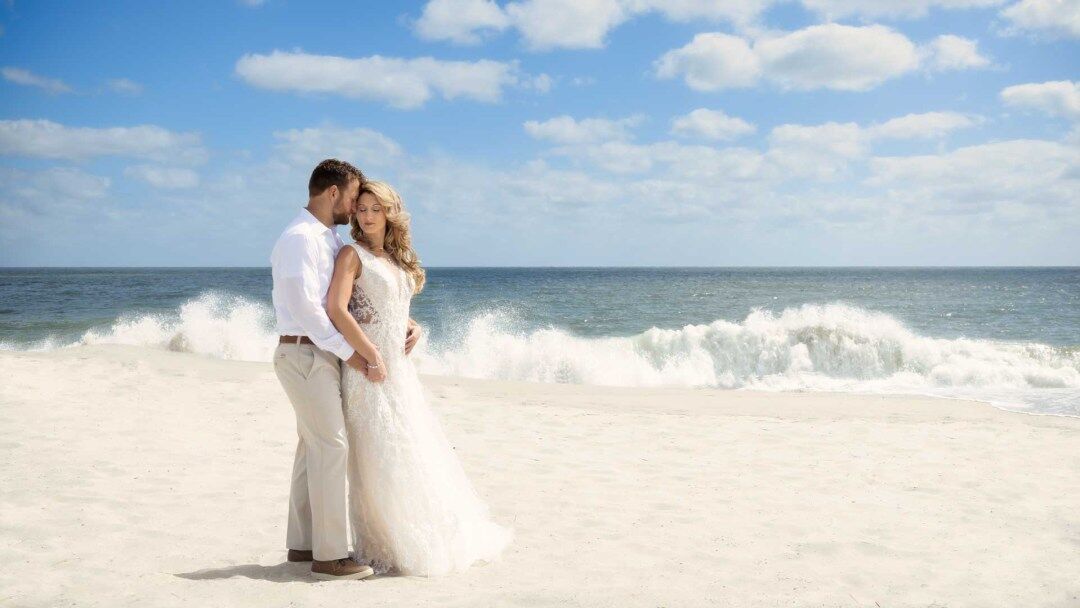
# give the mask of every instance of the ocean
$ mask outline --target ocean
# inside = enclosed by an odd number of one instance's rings
[[[426,290],[413,300],[412,315],[427,331],[415,354],[421,372],[469,377],[618,386],[687,386],[778,391],[830,391],[916,394],[975,399],[1007,409],[1032,413],[1080,416],[1080,267],[975,268],[771,268],[430,268]],[[268,361],[275,344],[269,268],[0,268],[0,350],[48,350],[83,344],[117,343],[188,352],[225,359]]]

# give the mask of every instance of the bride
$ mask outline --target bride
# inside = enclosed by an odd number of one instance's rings
[[[354,242],[339,250],[326,302],[331,320],[356,351],[368,361],[367,374],[342,365],[342,395],[348,441],[349,515],[352,533],[354,560],[371,566],[377,574],[392,572],[409,575],[435,576],[463,570],[478,560],[493,562],[512,539],[513,531],[490,521],[486,504],[478,497],[426,400],[417,372],[404,347],[411,299],[424,286],[425,274],[411,245],[409,217],[398,194],[387,183],[368,181],[362,185],[355,214],[350,220]]]

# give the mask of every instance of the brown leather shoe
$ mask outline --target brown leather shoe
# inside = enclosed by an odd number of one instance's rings
[[[313,552],[310,550],[302,550],[288,549],[287,561],[292,562],[309,562],[313,561]]]
[[[350,558],[324,561],[313,560],[311,571],[313,577],[320,580],[344,580],[361,579],[374,574],[373,569],[369,566],[360,564]]]

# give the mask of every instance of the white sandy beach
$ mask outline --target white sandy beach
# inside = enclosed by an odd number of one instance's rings
[[[284,529],[295,436],[294,416],[269,364],[218,360],[187,354],[111,344],[33,353],[0,352],[0,478],[0,605],[9,606],[771,606],[942,606],[955,607],[1080,606],[1080,419],[1010,413],[980,403],[917,397],[810,393],[762,393],[697,389],[624,389],[425,377],[436,410],[474,483],[500,522],[515,528],[516,539],[501,560],[446,578],[376,577],[361,581],[314,582],[303,564],[285,563]]]

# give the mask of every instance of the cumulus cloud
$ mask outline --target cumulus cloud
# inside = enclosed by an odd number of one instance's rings
[[[235,231],[274,235],[305,194],[303,186],[314,163],[327,156],[347,158],[373,177],[390,180],[402,193],[415,218],[423,254],[428,259],[481,264],[490,241],[478,240],[475,251],[464,249],[459,234],[505,234],[485,227],[513,228],[522,222],[556,213],[580,227],[580,239],[595,239],[615,229],[632,231],[643,211],[656,222],[706,221],[712,239],[721,228],[761,241],[786,226],[806,235],[829,229],[886,229],[886,237],[901,224],[924,238],[940,213],[986,225],[998,222],[1004,235],[1024,220],[1063,231],[1078,211],[1074,195],[1080,170],[1075,146],[1017,139],[947,151],[942,143],[931,144],[940,153],[874,158],[872,148],[879,139],[923,139],[979,120],[946,112],[926,112],[863,125],[843,122],[814,125],[781,125],[768,134],[764,147],[703,145],[666,141],[635,143],[626,131],[602,131],[586,143],[560,143],[567,138],[556,138],[542,159],[493,164],[436,153],[411,153],[389,137],[373,129],[321,126],[275,132],[276,146],[265,160],[228,168],[228,176],[209,176],[196,187],[160,193],[177,215],[174,220],[229,228],[204,234],[208,241],[226,243],[229,252],[242,247],[251,261],[264,258],[266,243],[255,238],[249,246],[235,244]],[[0,217],[21,217],[19,210],[58,195],[48,194],[19,198],[12,188],[28,181],[25,177],[5,183],[0,174]],[[529,233],[509,255],[538,255],[556,233]],[[88,180],[79,191],[108,197],[107,182]],[[122,225],[147,221],[150,213],[125,209]],[[267,201],[241,218],[228,210],[253,200]],[[199,263],[213,263],[202,249],[188,252]],[[93,213],[109,213],[109,205],[102,202]],[[571,124],[579,129],[588,119],[574,119]]]
[[[125,176],[141,180],[157,188],[166,189],[182,189],[193,188],[199,185],[200,179],[198,172],[185,168],[145,165],[127,167],[124,171]]]
[[[490,103],[500,101],[505,88],[521,84],[523,78],[516,63],[486,60],[470,61],[447,61],[426,57],[407,59],[378,56],[351,58],[310,54],[299,51],[292,52],[274,51],[268,55],[250,54],[243,56],[236,64],[236,73],[250,85],[269,90],[342,95],[349,98],[383,102],[400,109],[412,109],[423,106],[434,94],[448,100],[461,98]]]
[[[713,140],[731,140],[754,132],[757,128],[752,124],[740,118],[729,116],[722,111],[703,108],[698,108],[685,115],[674,118],[672,122],[671,133],[677,135],[689,137],[698,137]]]
[[[910,201],[920,201],[949,212],[974,212],[985,211],[999,204],[1067,208],[1076,206],[1076,192],[1080,190],[1080,149],[1055,142],[1038,140],[1011,140],[965,147],[941,154],[901,157],[880,157],[871,160],[871,174],[866,181],[869,186],[902,189]]]
[[[878,18],[917,18],[925,16],[931,9],[971,9],[993,7],[1003,5],[1007,0],[801,0],[804,6],[828,19],[839,19],[849,17]]]
[[[108,80],[107,83],[108,88],[117,93],[128,95],[137,95],[142,93],[143,87],[138,83],[126,78],[118,78]]]
[[[801,90],[826,89],[853,91],[864,91],[922,67],[930,71],[969,69],[989,66],[990,62],[980,54],[975,41],[952,35],[939,36],[920,49],[903,34],[882,25],[855,26],[828,23],[790,32],[764,34],[752,39],[721,33],[704,33],[696,35],[687,45],[667,52],[654,62],[655,76],[664,79],[681,77],[690,88],[703,91],[751,87],[765,80],[784,90]]]
[[[763,38],[754,43],[755,53],[761,58],[765,74],[782,88],[806,90],[820,88],[861,91],[869,89],[915,68],[918,62],[914,45],[902,34],[881,25],[857,27],[832,23],[810,27],[779,36]]]
[[[722,33],[703,33],[697,35],[685,46],[667,52],[654,63],[657,76],[665,79],[682,77],[688,86],[696,90],[711,91],[728,88],[743,88],[755,85],[762,73],[761,62],[747,41],[739,37]]]
[[[1026,32],[1054,37],[1080,38],[1080,3],[1076,0],[1021,0],[1001,11],[1000,16],[1009,24],[1006,33]]]
[[[25,120],[0,120],[0,154],[54,159],[81,160],[104,156],[116,156],[191,164],[205,161],[206,153],[201,144],[199,135],[194,133],[178,133],[153,125],[142,125],[131,127],[92,128],[67,126],[47,120]]]
[[[482,34],[501,31],[510,26],[510,19],[496,3],[490,0],[432,0],[425,5],[421,15],[415,24],[415,31],[422,38],[428,40],[446,40],[461,44],[478,44],[482,39]]]
[[[272,133],[276,141],[275,150],[279,159],[292,166],[308,170],[325,158],[335,158],[348,159],[363,170],[368,167],[382,168],[391,165],[402,157],[404,151],[397,142],[379,132],[365,128],[344,128],[328,125],[301,129],[291,129]]]
[[[972,127],[982,123],[983,118],[954,112],[929,112],[927,113],[911,114],[891,119],[880,124],[873,125],[866,130],[870,137],[898,139],[924,139],[941,137],[955,130]]]
[[[1001,91],[1000,96],[1003,102],[1007,105],[1020,108],[1037,110],[1052,116],[1059,116],[1074,120],[1080,119],[1080,82],[1072,81],[1049,81],[1041,83],[1032,83],[1010,86]]]
[[[0,72],[5,80],[21,85],[39,88],[49,93],[54,94],[68,93],[72,92],[72,88],[61,80],[41,76],[24,69],[9,66],[0,69]]]
[[[539,51],[559,48],[592,49],[604,47],[609,32],[632,18],[646,14],[657,14],[670,21],[689,22],[704,20],[714,22],[729,22],[741,27],[754,23],[765,9],[777,0],[716,1],[712,0],[524,0],[506,3],[502,6],[490,0],[430,0],[413,27],[419,37],[429,40],[442,40],[463,44],[476,44],[486,36],[512,28],[518,32],[528,48]]]
[[[616,0],[596,0],[592,1],[570,0],[527,0],[508,4],[505,10],[508,17],[518,28],[528,47],[537,50],[557,48],[599,48],[603,46],[605,37],[609,31],[627,19],[629,14],[624,5]]]
[[[968,128],[980,123],[982,119],[953,112],[928,112],[902,116],[864,127],[852,122],[844,123],[831,122],[819,125],[784,124],[774,128],[769,135],[770,148],[768,152],[769,158],[789,174],[825,180],[831,180],[852,173],[852,161],[862,159],[868,154],[875,140],[898,139],[903,140],[940,138],[957,129]]]
[[[977,41],[953,35],[940,35],[922,48],[924,66],[931,71],[944,71],[983,68],[991,64],[990,60],[979,53]]]
[[[109,193],[111,181],[108,177],[95,175],[77,168],[67,167],[54,167],[42,170],[30,171],[0,167],[0,217],[19,223],[15,224],[0,222],[0,227],[14,230],[23,235],[30,231],[39,230],[43,215],[65,219],[94,209]],[[0,239],[4,236],[4,231],[0,231]]]
[[[812,126],[792,124],[781,125],[773,128],[769,135],[769,149],[766,156],[772,163],[783,169],[783,173],[790,178],[804,177],[827,181],[837,179],[849,173],[851,161],[863,157],[869,148],[869,139],[859,125],[853,122],[843,123],[831,122]]]
[[[788,0],[522,0],[500,4],[492,0],[429,0],[414,25],[415,34],[424,39],[448,41],[460,44],[477,44],[488,36],[510,30],[516,30],[530,50],[541,51],[561,48],[574,49],[595,49],[604,47],[609,33],[629,20],[651,14],[676,23],[729,23],[739,32],[747,33],[764,30],[759,22],[766,10]],[[1008,0],[799,0],[799,4],[829,21],[851,17],[868,18],[916,18],[925,16],[930,10],[974,9],[1000,6]],[[1055,0],[1033,0],[1037,3],[1049,3]]]
[[[630,135],[629,129],[641,123],[643,117],[635,116],[614,120],[599,118],[587,118],[579,120],[567,115],[563,115],[542,122],[536,121],[526,121],[523,126],[526,132],[533,138],[561,144],[575,144],[627,139]]]
[[[852,175],[868,157],[874,144],[882,140],[909,140],[941,138],[953,131],[981,124],[983,118],[952,112],[928,112],[903,116],[865,126],[852,122],[843,123],[831,122],[816,125],[784,124],[773,128],[767,137],[768,145],[764,152],[742,147],[719,148],[705,145],[689,145],[673,141],[633,143],[624,123],[602,119],[579,119],[563,116],[543,122],[526,123],[526,130],[536,138],[552,142],[550,154],[570,159],[580,166],[621,174],[646,174],[665,166],[670,175],[690,179],[782,182],[801,178],[827,182]],[[718,140],[728,139],[754,131],[755,126],[717,111],[700,109],[673,120],[673,133]]]

